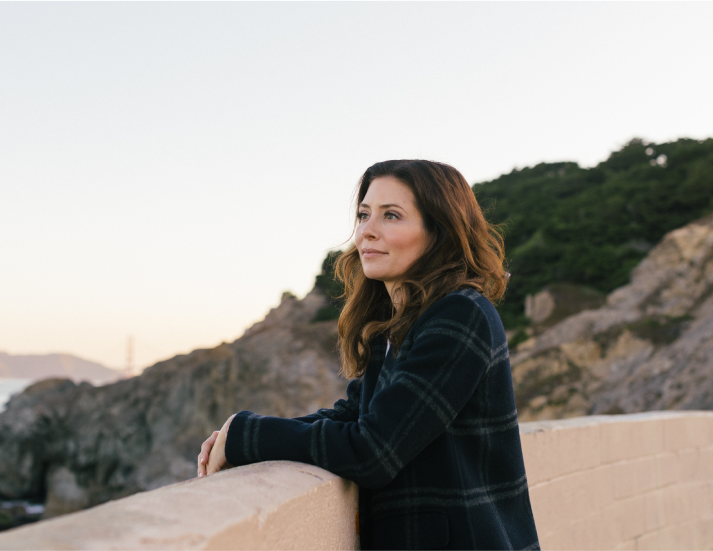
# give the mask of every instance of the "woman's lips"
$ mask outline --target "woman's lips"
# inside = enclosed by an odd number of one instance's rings
[[[373,258],[380,257],[387,254],[387,253],[373,249],[365,248],[363,249],[362,250],[362,257],[365,258]]]

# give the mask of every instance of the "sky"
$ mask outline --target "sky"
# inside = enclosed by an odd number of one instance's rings
[[[542,161],[574,161],[592,167],[635,136],[654,142],[713,136],[713,77],[711,73],[713,3],[584,2],[296,3],[0,3],[0,350],[13,354],[70,353],[114,367],[124,367],[128,336],[133,339],[135,365],[141,368],[179,353],[232,341],[277,305],[284,290],[303,297],[312,287],[326,253],[349,241],[353,221],[352,192],[362,172],[374,162],[396,158],[422,158],[451,163],[473,184]]]

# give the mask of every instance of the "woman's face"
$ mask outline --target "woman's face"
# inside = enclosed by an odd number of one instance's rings
[[[372,181],[364,198],[358,209],[358,226],[356,231],[355,240],[364,273],[367,278],[383,281],[390,295],[394,284],[398,282],[417,259],[424,253],[429,241],[429,236],[424,226],[422,217],[416,206],[415,198],[409,187],[394,177],[386,176],[377,178]]]

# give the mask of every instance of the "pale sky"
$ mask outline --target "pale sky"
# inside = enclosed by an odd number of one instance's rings
[[[351,193],[361,173],[374,162],[394,158],[424,158],[451,163],[473,184],[537,162],[569,160],[591,167],[634,136],[656,142],[713,136],[713,32],[713,3],[0,3],[0,350],[14,354],[68,352],[115,367],[123,366],[127,335],[134,336],[137,365],[144,367],[172,355],[233,340],[277,303],[285,289],[301,296],[310,290],[326,252],[348,240],[351,228]]]

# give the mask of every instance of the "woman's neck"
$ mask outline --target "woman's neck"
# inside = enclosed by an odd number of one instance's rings
[[[399,306],[401,293],[399,287],[395,282],[390,281],[388,282],[383,282],[389,295],[392,303],[393,308],[396,310]]]

